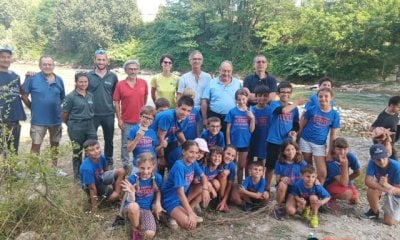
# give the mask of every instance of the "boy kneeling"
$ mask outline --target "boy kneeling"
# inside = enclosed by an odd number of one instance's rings
[[[232,202],[237,205],[242,206],[243,210],[246,211],[254,210],[266,204],[269,198],[269,194],[266,190],[267,183],[264,177],[264,167],[262,161],[252,162],[250,168],[250,176],[246,177],[242,185],[237,188],[234,188],[232,192],[231,199]]]
[[[294,185],[289,195],[286,205],[286,210],[289,215],[296,215],[297,210],[303,213],[303,216],[308,220],[310,220],[310,224],[312,228],[318,227],[318,211],[321,206],[327,203],[330,199],[330,195],[320,184],[316,184],[317,176],[315,168],[312,166],[307,166],[301,170],[302,175],[302,179],[298,180]],[[311,218],[310,215],[310,210],[311,212]]]
[[[86,193],[90,196],[91,209],[93,212],[97,210],[98,200],[99,197],[105,197],[109,202],[113,202],[119,199],[121,191],[121,183],[125,176],[125,170],[122,168],[112,170],[108,170],[108,165],[107,161],[105,157],[101,152],[101,148],[99,142],[96,140],[91,139],[86,141],[83,145],[87,157],[85,159],[81,165],[80,170],[80,176],[82,187]]]

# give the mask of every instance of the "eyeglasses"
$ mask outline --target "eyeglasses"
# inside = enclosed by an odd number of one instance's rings
[[[155,119],[144,115],[141,115],[142,118],[149,121],[153,121]]]
[[[101,49],[97,49],[95,52],[96,56],[98,54],[106,54],[107,52],[105,50]]]
[[[260,60],[261,61],[256,61],[257,64],[266,63],[266,61]]]
[[[220,128],[222,126],[218,125],[211,125],[208,127],[213,128]]]
[[[196,61],[204,60],[201,58],[192,58],[191,60],[195,61],[198,60]]]
[[[278,93],[285,94],[291,94],[293,92],[287,91],[282,91]]]
[[[168,61],[163,61],[164,64],[172,64],[172,62]]]
[[[133,71],[139,70],[139,68],[128,68],[128,70]]]

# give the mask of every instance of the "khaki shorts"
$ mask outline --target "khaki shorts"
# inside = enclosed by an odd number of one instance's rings
[[[42,144],[43,141],[46,134],[47,130],[49,130],[50,136],[50,142],[54,142],[56,143],[60,142],[60,141],[62,134],[62,127],[61,125],[49,126],[45,126],[31,125],[30,132],[31,139],[33,144]]]
[[[400,220],[400,197],[395,196],[387,194],[384,198],[385,198],[384,203],[382,208],[384,212],[384,214],[386,214],[391,218],[397,221],[398,223]]]

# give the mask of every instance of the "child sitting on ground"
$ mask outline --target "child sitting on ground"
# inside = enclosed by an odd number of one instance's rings
[[[318,227],[318,211],[321,206],[327,203],[330,199],[330,194],[320,185],[316,184],[317,177],[316,170],[313,166],[306,166],[301,172],[302,178],[294,184],[286,202],[286,210],[289,215],[295,215],[297,211],[302,212],[304,217],[308,220],[310,220],[310,226],[314,228]],[[311,217],[309,216],[311,211]]]
[[[122,188],[128,195],[124,204],[125,206],[125,211],[131,223],[133,231],[133,240],[140,240],[142,234],[145,239],[154,239],[156,232],[156,223],[151,210],[152,208],[152,203],[154,203],[153,210],[158,220],[160,215],[163,210],[161,204],[161,194],[159,190],[162,184],[162,178],[160,174],[154,172],[156,161],[155,156],[148,151],[137,156],[137,165],[139,169],[139,172],[130,176],[128,180],[123,180],[122,184]]]
[[[331,195],[332,197],[328,205],[332,210],[336,211],[335,199],[348,200],[350,203],[355,204],[360,203],[359,194],[355,186],[352,182],[354,179],[360,175],[360,164],[355,154],[349,151],[349,145],[346,139],[339,137],[333,141],[333,151],[331,155],[333,159],[328,159],[327,163],[327,179],[324,186]],[[349,167],[352,171],[352,173],[349,172]]]
[[[87,156],[81,165],[80,170],[80,178],[82,187],[86,193],[90,196],[91,208],[92,212],[95,212],[97,210],[98,202],[98,198],[105,197],[109,202],[113,202],[119,199],[121,191],[121,183],[125,176],[125,171],[123,168],[119,168],[112,170],[108,170],[108,165],[107,161],[105,157],[101,152],[101,148],[98,140],[90,139],[85,141],[83,145],[85,152],[86,156]]]
[[[281,146],[280,149],[278,162],[276,164],[274,174],[275,172],[277,187],[276,185],[277,190],[276,191],[277,195],[276,197],[277,205],[274,210],[274,214],[275,218],[279,220],[283,220],[284,214],[284,209],[282,205],[286,199],[293,186],[301,177],[301,170],[307,166],[307,162],[303,160],[302,155],[296,142],[295,142],[290,138],[285,140]]]
[[[268,199],[269,199],[269,195],[268,191],[265,191],[266,187],[266,181],[264,177],[264,167],[262,162],[258,161],[251,163],[249,170],[250,174],[244,181],[241,186],[233,189],[231,197],[231,200],[233,203],[242,207],[244,211],[249,211],[255,209],[260,206],[266,204]]]
[[[218,179],[220,183],[220,193],[221,200],[219,204],[217,206],[217,210],[223,212],[229,212],[230,210],[228,206],[227,202],[231,193],[232,187],[233,187],[236,174],[236,165],[234,161],[236,159],[237,151],[236,147],[234,145],[230,144],[225,147],[223,158],[223,171],[218,175]]]

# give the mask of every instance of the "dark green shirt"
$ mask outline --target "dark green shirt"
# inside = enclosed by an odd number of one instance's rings
[[[88,91],[92,93],[94,98],[94,105],[95,107],[94,116],[103,116],[114,115],[113,95],[115,90],[118,79],[115,73],[108,71],[104,77],[102,78],[96,74],[94,70],[93,70],[88,73],[89,81],[89,86]]]
[[[89,92],[87,92],[86,96],[84,96],[80,94],[75,90],[74,90],[65,97],[63,105],[63,112],[68,112],[69,114],[69,119],[67,120],[85,120],[92,119],[94,115],[94,109],[93,94]]]

